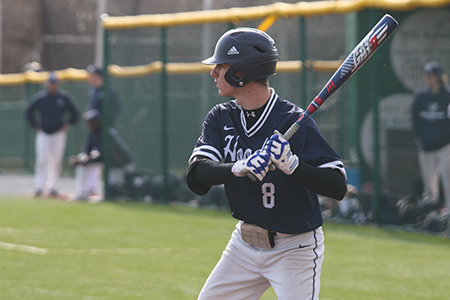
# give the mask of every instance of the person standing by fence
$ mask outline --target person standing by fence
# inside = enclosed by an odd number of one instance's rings
[[[439,205],[439,200],[440,192],[439,183],[442,183],[444,197],[447,208],[450,209],[450,87],[446,84],[447,78],[440,63],[436,61],[431,61],[425,65],[423,72],[424,80],[426,87],[418,91],[414,96],[414,100],[412,108],[412,117],[413,131],[418,138],[419,150],[419,161],[422,179],[424,187],[422,203],[426,205],[432,207]]]
[[[107,150],[111,158],[109,162],[111,169],[109,170],[108,183],[110,186],[120,183],[125,177],[125,173],[134,171],[133,156],[132,151],[121,137],[116,129],[111,127],[107,129],[108,139],[106,145],[106,149],[102,147],[102,117],[100,112],[95,109],[91,109],[83,114],[83,119],[86,123],[89,129],[89,133],[82,152],[75,156],[69,156],[69,165],[75,167],[76,193],[70,200],[72,201],[81,200],[86,200],[90,201],[95,198],[100,199],[98,195],[104,163],[104,152]]]
[[[79,111],[75,103],[67,92],[59,88],[59,81],[55,74],[51,73],[46,83],[46,89],[35,94],[30,101],[26,109],[26,118],[28,122],[36,131],[35,151],[36,155],[34,179],[34,195],[38,197],[43,195],[44,191],[48,191],[50,197],[59,197],[58,193],[56,189],[56,184],[59,177],[66,145],[67,133],[71,125],[77,124],[79,116]]]
[[[88,94],[88,104],[84,112],[95,109],[102,113],[105,117],[106,114],[103,110],[103,99],[105,98],[104,83],[104,71],[101,67],[94,64],[90,64],[86,69],[89,75],[88,80],[90,86]],[[107,122],[109,126],[115,126],[115,122],[119,114],[120,110],[120,103],[119,96],[116,89],[110,85],[108,87],[109,112],[108,110],[109,121]]]

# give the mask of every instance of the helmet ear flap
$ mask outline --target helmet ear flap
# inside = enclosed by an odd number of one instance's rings
[[[232,66],[230,66],[230,68],[226,73],[224,77],[225,77],[225,79],[228,83],[229,84],[234,87],[241,87],[245,85],[244,81],[246,72],[241,68],[240,68],[236,70],[236,67]]]
[[[244,73],[244,70],[237,70],[239,71],[235,71],[232,75],[232,78],[237,81],[241,81],[243,79],[245,71]]]

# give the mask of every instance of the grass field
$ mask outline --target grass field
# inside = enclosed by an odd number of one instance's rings
[[[171,299],[195,299],[208,275],[218,260],[228,240],[236,222],[227,212],[151,204],[118,202],[105,202],[94,205],[83,203],[68,203],[42,199],[38,200],[19,196],[0,196],[0,299]],[[396,300],[450,299],[450,240],[438,237],[388,230],[372,227],[360,227],[326,223],[324,227],[326,249],[322,275],[321,300],[371,299]],[[277,299],[271,288],[261,299]]]

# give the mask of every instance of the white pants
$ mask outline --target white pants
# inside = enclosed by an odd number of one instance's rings
[[[87,197],[91,195],[98,194],[100,185],[103,168],[103,164],[99,162],[97,163],[93,163],[85,165],[77,165],[75,170],[76,192],[77,196],[82,196]]]
[[[76,196],[82,196],[87,197],[91,195],[102,193],[101,187],[103,186],[102,181],[103,167],[103,163],[99,162],[85,165],[77,165],[75,170],[76,192]],[[122,168],[110,168],[108,176],[108,184],[110,185],[119,184],[124,177],[124,171],[128,169],[129,170],[134,170],[134,165],[130,164]]]
[[[239,222],[221,258],[207,280],[198,298],[202,300],[230,299],[237,300],[246,300],[259,299],[271,285],[280,300],[294,299],[299,300],[318,300],[320,286],[320,277],[324,252],[324,239],[321,227],[306,233],[295,235],[276,234],[274,248],[267,250],[248,245],[242,240],[240,230]]]
[[[423,197],[435,203],[439,200],[439,180],[441,177],[445,199],[446,207],[450,209],[450,144],[435,151],[424,152],[422,151],[419,152],[419,160],[422,180],[424,185]]]
[[[60,175],[63,157],[65,151],[67,135],[66,131],[61,130],[52,134],[48,134],[42,131],[37,131],[36,135],[35,146],[36,157],[34,178],[35,190],[43,190],[47,189],[50,190],[55,189],[56,182]]]

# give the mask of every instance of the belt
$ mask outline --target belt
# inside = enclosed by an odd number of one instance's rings
[[[297,234],[288,234],[269,230],[253,224],[242,222],[241,220],[240,225],[242,239],[248,244],[254,246],[265,249],[270,249],[274,247],[275,243],[274,238],[275,236],[280,237],[289,237]]]

